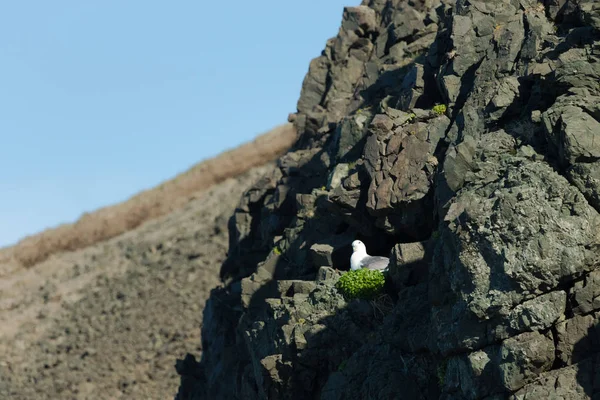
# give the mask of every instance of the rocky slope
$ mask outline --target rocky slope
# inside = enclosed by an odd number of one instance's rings
[[[165,399],[175,397],[179,380],[175,368],[176,359],[191,353],[199,356],[202,351],[198,340],[199,328],[202,322],[202,307],[212,288],[218,284],[218,270],[227,253],[227,222],[243,191],[273,165],[253,169],[235,178],[228,178],[205,193],[197,193],[177,210],[112,239],[78,251],[56,255],[28,269],[19,269],[0,279],[0,399],[22,400],[41,399]]]
[[[482,399],[597,398],[600,387],[595,374],[599,349],[600,228],[600,109],[600,6],[592,0],[458,0],[365,0],[361,6],[345,8],[339,35],[329,41],[321,56],[312,60],[293,119],[300,137],[293,150],[278,160],[278,167],[247,192],[230,221],[229,257],[222,265],[221,278],[227,286],[213,290],[204,312],[201,363],[190,356],[177,364],[181,379],[178,399],[231,398],[256,399]],[[340,271],[348,268],[351,240],[362,239],[372,254],[392,257],[388,294],[374,301],[345,301],[333,287]]]

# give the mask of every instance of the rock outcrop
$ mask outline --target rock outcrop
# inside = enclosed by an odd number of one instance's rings
[[[600,325],[600,107],[600,5],[590,0],[443,0],[365,0],[361,6],[345,8],[339,33],[310,65],[293,118],[299,135],[294,149],[279,160],[278,165],[244,196],[230,223],[230,251],[220,273],[225,285],[214,290],[206,306],[202,331],[204,355],[199,363],[190,358],[177,364],[183,381],[177,399],[241,398],[246,399],[480,399],[597,398],[600,388],[596,374]],[[351,241],[359,237],[373,254],[392,257],[387,293],[374,301],[347,301],[335,290],[335,282],[348,265]]]

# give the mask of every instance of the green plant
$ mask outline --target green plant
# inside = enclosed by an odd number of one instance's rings
[[[349,271],[340,277],[340,278],[336,284],[336,287],[341,294],[348,300],[358,298],[369,300],[373,299],[377,295],[382,292],[385,282],[385,278],[382,272],[375,270],[364,269]]]
[[[359,116],[360,115],[364,113],[370,113],[372,109],[372,106],[365,106],[360,108],[355,111],[355,115]]]
[[[282,253],[281,248],[280,250],[279,246],[275,246],[273,249],[273,253],[277,255],[281,255]]]
[[[438,115],[443,115],[446,113],[447,107],[446,105],[442,104],[438,104],[433,107],[433,112],[437,114]]]
[[[408,113],[410,114],[405,114],[402,119],[400,125],[406,125],[415,122],[416,118],[417,117],[415,113]]]
[[[444,386],[446,376],[447,366],[447,360],[443,360],[437,367],[436,372],[437,377],[439,386],[442,387]]]

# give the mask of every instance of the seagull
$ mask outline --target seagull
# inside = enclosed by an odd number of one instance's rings
[[[352,242],[353,253],[350,259],[351,270],[358,270],[362,268],[372,269],[373,270],[386,271],[388,267],[389,263],[389,258],[385,257],[377,256],[371,256],[367,254],[365,245],[361,240],[356,240]]]

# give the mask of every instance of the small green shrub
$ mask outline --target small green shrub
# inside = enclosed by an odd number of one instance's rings
[[[439,386],[441,388],[444,386],[445,382],[447,367],[447,360],[443,360],[437,367],[436,372],[437,377]]]
[[[341,294],[348,300],[358,298],[369,300],[374,298],[378,294],[382,292],[385,282],[385,278],[382,272],[375,270],[363,269],[353,271],[349,271],[342,276],[337,283],[336,287]]]
[[[445,114],[447,109],[446,105],[442,104],[438,104],[433,107],[433,112],[437,114],[438,115],[443,115]]]
[[[280,250],[279,246],[275,246],[273,249],[273,253],[277,255],[281,255],[282,253],[281,248]]]

